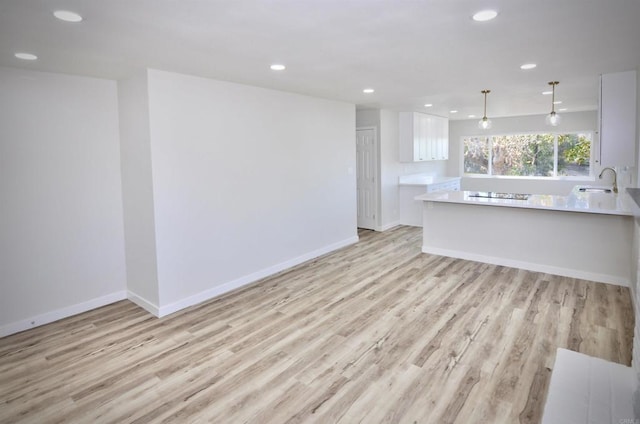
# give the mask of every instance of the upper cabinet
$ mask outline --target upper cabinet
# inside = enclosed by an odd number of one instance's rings
[[[413,112],[401,112],[399,118],[399,157],[401,162],[411,162],[437,160],[444,160],[448,159],[448,119],[442,117]]]
[[[599,127],[600,143],[600,155],[595,160],[603,166],[635,166],[636,108],[636,71],[629,71],[602,75],[600,89]]]

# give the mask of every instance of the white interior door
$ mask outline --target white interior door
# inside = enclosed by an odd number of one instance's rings
[[[359,228],[376,229],[377,192],[376,188],[377,162],[377,151],[376,130],[373,128],[361,129],[356,130],[357,160],[356,164],[357,178],[357,224]]]

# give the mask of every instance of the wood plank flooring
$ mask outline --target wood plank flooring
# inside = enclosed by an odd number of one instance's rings
[[[385,233],[360,231],[360,242],[247,287],[159,320],[126,300],[0,340],[0,423],[165,423],[169,422],[264,423],[538,423],[541,418],[557,346],[629,365],[634,321],[627,288],[420,253],[421,229],[401,226]]]

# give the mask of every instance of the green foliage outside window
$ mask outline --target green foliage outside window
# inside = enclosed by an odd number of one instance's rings
[[[463,142],[464,148],[464,172],[468,174],[511,176],[532,176],[543,177],[566,176],[590,176],[591,134],[587,133],[572,133],[555,135],[542,133],[543,134],[519,134],[479,137],[466,137]]]
[[[591,153],[591,137],[587,134],[564,134],[558,136],[558,171],[559,175],[589,175],[589,169]]]
[[[493,167],[493,175],[524,176],[553,176],[554,164],[554,136],[549,134],[541,134],[537,135],[510,135],[493,137],[493,153],[492,157]]]
[[[489,148],[488,139],[484,137],[473,137],[465,139],[464,148],[464,173],[487,174],[489,169],[488,166]]]

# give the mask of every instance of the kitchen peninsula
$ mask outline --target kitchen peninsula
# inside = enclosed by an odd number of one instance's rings
[[[587,187],[583,192],[577,186],[568,196],[546,195],[523,195],[453,191],[430,193],[417,196],[416,200],[423,200],[423,252],[477,261],[626,286],[630,283],[631,257],[633,238],[633,219],[629,195],[625,193],[606,193],[597,188]]]

